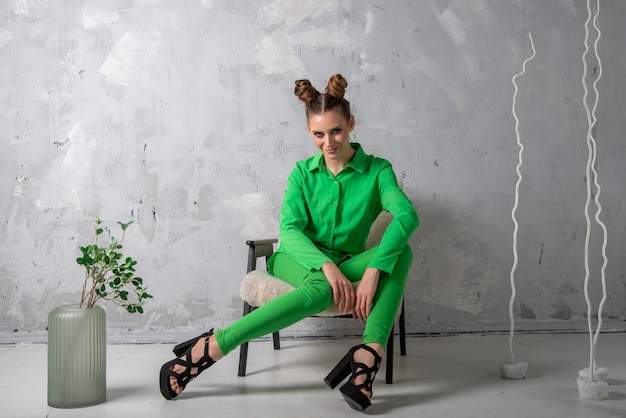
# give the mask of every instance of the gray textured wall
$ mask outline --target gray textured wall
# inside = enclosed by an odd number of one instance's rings
[[[62,303],[77,302],[82,272],[75,262],[78,246],[90,238],[92,219],[134,220],[125,249],[141,262],[138,267],[155,299],[148,302],[144,316],[130,316],[106,304],[110,328],[158,335],[166,330],[188,331],[226,324],[242,315],[237,286],[245,270],[246,239],[277,235],[279,210],[286,179],[295,162],[316,152],[305,131],[303,109],[291,91],[295,79],[307,77],[322,89],[331,73],[342,72],[349,80],[348,92],[358,124],[354,137],[369,152],[391,160],[423,222],[411,241],[415,256],[406,295],[408,332],[506,329],[508,325],[509,275],[512,263],[513,208],[518,150],[512,112],[513,78],[531,52],[528,34],[533,36],[537,54],[518,81],[517,111],[525,150],[520,189],[516,315],[524,328],[577,328],[586,313],[583,293],[587,143],[587,118],[583,108],[582,65],[586,3],[580,0],[365,1],[185,1],[97,0],[45,1],[7,0],[0,11],[0,271],[0,331],[45,330],[48,311]],[[603,219],[609,227],[606,317],[622,320],[626,317],[625,201],[626,59],[623,49],[626,2],[603,0],[598,24],[604,32],[598,46],[603,63],[596,133]],[[601,261],[599,228],[594,224],[591,251],[591,294],[597,311]],[[295,334],[338,333],[337,324],[310,318],[287,331]],[[598,76],[598,65],[589,57],[591,82]]]

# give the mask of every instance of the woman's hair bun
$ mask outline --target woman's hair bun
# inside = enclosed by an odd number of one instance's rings
[[[337,98],[343,98],[345,94],[345,90],[348,85],[347,81],[341,74],[337,74],[332,76],[329,80],[327,85],[326,92],[330,95]]]
[[[306,104],[316,99],[320,95],[319,91],[312,86],[309,80],[303,79],[305,80],[296,80],[295,85],[294,92],[296,96]]]

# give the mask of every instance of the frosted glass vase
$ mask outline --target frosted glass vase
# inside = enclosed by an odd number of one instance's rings
[[[67,305],[58,307],[49,313],[48,322],[48,405],[57,408],[76,408],[89,406],[104,402],[106,398],[106,315],[104,309],[98,306],[90,308],[80,308],[76,305]]]

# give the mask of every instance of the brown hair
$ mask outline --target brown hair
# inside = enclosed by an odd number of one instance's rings
[[[295,80],[294,94],[305,103],[305,110],[307,121],[311,115],[318,115],[330,110],[337,110],[349,121],[351,116],[350,105],[348,101],[344,97],[346,88],[348,84],[346,79],[340,74],[335,74],[329,80],[325,92],[321,93],[311,85],[310,80]]]

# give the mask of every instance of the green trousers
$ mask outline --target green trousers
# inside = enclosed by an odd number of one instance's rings
[[[286,253],[278,253],[275,258],[273,268],[273,275],[291,284],[294,290],[276,298],[226,327],[215,332],[216,339],[223,353],[227,354],[242,344],[255,338],[275,332],[293,324],[307,317],[323,311],[333,303],[332,289],[323,272],[308,270]],[[363,343],[378,343],[385,347],[402,300],[406,280],[412,261],[412,251],[407,245],[400,255],[391,274],[381,274],[370,315],[367,319],[363,336]],[[376,251],[376,247],[355,255],[337,265],[350,282],[360,281],[366,268]]]

